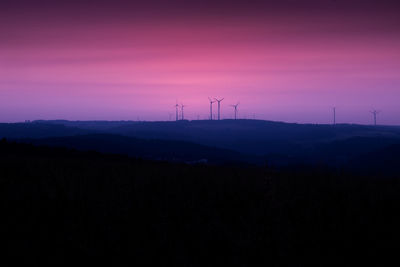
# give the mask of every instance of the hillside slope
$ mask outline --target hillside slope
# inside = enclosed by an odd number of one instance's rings
[[[20,142],[31,143],[37,145],[43,145],[57,147],[63,147],[76,149],[84,151],[96,151],[106,153],[121,154],[133,157],[138,157],[146,159],[186,162],[192,162],[217,163],[219,164],[233,162],[242,163],[249,162],[255,162],[256,158],[225,149],[215,148],[182,141],[161,140],[147,139],[141,139],[123,136],[108,134],[91,134],[89,135],[82,135],[63,137],[57,137],[37,139],[21,139]]]
[[[392,256],[397,258],[400,233],[400,218],[397,214],[400,204],[400,184],[398,179],[366,176],[360,177],[315,169],[277,172],[263,168],[244,168],[200,165],[196,166],[141,160],[124,157],[54,148],[50,148],[0,141],[0,208],[2,216],[0,222],[0,234],[5,245],[1,260],[4,265],[22,263],[31,265],[56,264],[89,264],[173,266],[336,266],[345,262],[351,264],[372,264],[381,265]]]

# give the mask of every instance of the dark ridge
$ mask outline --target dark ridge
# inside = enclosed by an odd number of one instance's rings
[[[0,209],[2,213],[0,224],[0,233],[4,247],[1,260],[4,264],[54,265],[89,264],[168,266],[336,266],[344,264],[383,265],[398,254],[398,241],[400,237],[400,218],[397,214],[400,203],[400,189],[399,176],[385,179],[380,176],[358,176],[321,169],[311,168],[275,171],[267,168],[176,164],[135,159],[119,156],[7,142],[3,139],[0,143]]]
[[[134,137],[139,138],[173,140],[186,141],[208,146],[234,150],[246,154],[263,156],[267,154],[292,154],[300,150],[306,149],[318,143],[329,142],[358,136],[365,137],[377,137],[400,138],[400,127],[390,126],[372,126],[339,124],[334,126],[330,125],[300,124],[278,122],[258,120],[225,120],[217,121],[201,120],[199,121],[157,122],[123,122],[91,121],[87,122],[83,121],[74,122],[68,121],[45,121],[45,123],[51,123],[74,127],[86,130],[96,130],[105,133],[109,133]]]
[[[12,139],[25,138],[41,138],[59,136],[68,136],[80,134],[86,134],[92,132],[88,130],[75,127],[69,127],[62,124],[44,123],[37,123],[33,122],[31,123],[0,123],[0,138],[8,138]]]
[[[235,162],[238,164],[257,163],[258,158],[241,154],[237,152],[229,150],[195,144],[190,142],[165,140],[141,139],[123,136],[108,134],[93,134],[89,135],[82,135],[63,137],[57,137],[38,139],[20,139],[19,142],[32,143],[30,144],[71,148],[84,151],[98,151],[104,153],[122,154],[132,157],[138,157],[146,159],[194,163],[225,164],[228,163],[232,164]]]
[[[347,163],[347,168],[353,170],[357,171],[358,173],[370,175],[390,174],[396,177],[400,176],[400,144],[399,143],[395,144],[392,144],[369,152],[358,156],[353,158],[350,162]]]

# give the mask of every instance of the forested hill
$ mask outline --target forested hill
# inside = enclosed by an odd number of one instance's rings
[[[192,142],[208,146],[223,148],[233,150],[247,154],[264,156],[270,154],[292,155],[299,151],[304,151],[314,147],[319,144],[327,143],[354,137],[369,137],[396,138],[400,140],[400,127],[394,126],[372,126],[345,124],[329,125],[301,124],[256,120],[225,120],[217,121],[201,120],[203,121],[151,122],[134,122],[80,121],[76,122],[72,121],[48,121],[36,122],[39,124],[47,124],[62,125],[68,127],[78,128],[82,130],[123,135],[139,138],[152,139],[177,140]]]
[[[61,124],[45,123],[0,123],[0,138],[16,139],[25,138],[40,138],[62,136],[72,136],[80,134],[84,134],[93,133],[93,131],[83,129],[76,127],[66,126]]]
[[[133,157],[138,157],[146,159],[176,162],[217,164],[261,164],[262,160],[257,157],[249,155],[245,155],[235,151],[201,145],[185,141],[141,139],[131,137],[109,134],[90,134],[88,135],[83,135],[60,137],[55,137],[35,139],[19,139],[19,142],[23,142],[38,145],[43,145],[55,147],[62,147],[75,149],[83,151],[96,151],[106,153],[121,154]]]
[[[143,158],[187,162],[200,160],[211,163],[242,162],[261,165],[267,163],[278,167],[293,165],[328,165],[332,167],[349,168],[365,165],[372,167],[370,158],[381,155],[385,158],[385,151],[389,151],[389,147],[394,145],[393,151],[400,142],[400,127],[392,126],[373,126],[340,124],[331,125],[294,124],[278,122],[251,120],[223,120],[219,121],[180,121],[176,122],[82,121],[38,121],[30,123],[6,124],[0,124],[0,137],[40,144],[62,146],[85,150],[93,150],[110,153],[120,153]],[[394,152],[394,159],[386,169],[384,163],[379,166],[379,171],[394,173],[394,165],[400,162],[398,154]]]
[[[3,139],[0,143],[0,207],[2,214],[0,230],[3,245],[2,263],[38,265],[49,264],[91,264],[179,266],[333,266],[345,264],[383,264],[398,253],[398,241],[400,237],[400,218],[397,214],[400,206],[400,184],[398,178],[364,177],[318,169],[288,170],[275,171],[267,168],[199,165],[192,165],[142,160],[120,156],[7,142]]]

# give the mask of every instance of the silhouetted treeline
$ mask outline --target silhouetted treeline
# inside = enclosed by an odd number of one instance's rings
[[[124,154],[135,157],[140,157],[148,159],[188,162],[202,161],[214,164],[236,163],[247,164],[261,164],[265,162],[278,167],[303,164],[312,165],[322,164],[337,168],[342,168],[367,173],[373,172],[377,173],[396,174],[397,165],[400,165],[400,126],[370,126],[341,124],[331,125],[298,124],[255,120],[232,120],[210,121],[202,121],[155,122],[109,121],[38,121],[30,123],[0,124],[0,138],[6,138],[39,145],[60,146],[82,150],[93,150],[108,153]],[[381,164],[375,164],[374,158],[385,159],[381,160]]]
[[[97,131],[103,133],[122,135],[145,139],[177,140],[197,143],[202,145],[234,150],[249,155],[265,156],[271,154],[292,155],[300,158],[313,152],[319,152],[319,145],[328,145],[334,141],[342,141],[348,138],[357,137],[375,137],[395,139],[400,143],[400,126],[372,126],[349,124],[326,125],[310,124],[300,124],[258,120],[226,120],[216,121],[202,120],[194,121],[162,122],[152,122],[80,121],[43,121],[35,123],[39,127],[43,125],[64,126],[68,128],[84,131]],[[367,141],[364,145],[364,150],[370,146]],[[1,126],[0,129],[0,137],[6,135],[1,135]]]
[[[2,262],[37,264],[96,264],[164,266],[280,266],[341,265],[384,262],[389,256],[398,254],[400,218],[398,212],[400,205],[400,185],[398,177],[357,176],[321,169],[274,170],[263,167],[239,167],[177,164],[134,159],[122,156],[44,147],[13,143],[2,140],[0,144],[0,205],[1,210],[0,229],[1,241],[6,247],[3,251]]]
[[[25,142],[37,145],[42,145],[54,147],[63,147],[75,149],[83,151],[99,151],[105,153],[121,154],[133,157],[137,157],[154,160],[162,160],[174,162],[195,162],[203,160],[205,162],[213,164],[225,164],[234,162],[237,164],[256,163],[261,161],[256,157],[245,155],[235,151],[201,145],[189,142],[169,140],[155,140],[141,139],[123,136],[108,134],[92,134],[88,135],[83,135],[34,139],[23,139],[18,141]]]

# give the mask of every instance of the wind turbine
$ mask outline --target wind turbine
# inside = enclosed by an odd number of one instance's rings
[[[181,120],[184,120],[184,107],[187,107],[185,105],[181,104]]]
[[[336,107],[331,108],[333,109],[333,125],[336,125]]]
[[[212,104],[216,102],[215,99],[213,102],[212,100],[209,96],[208,98],[210,102],[210,120],[214,120],[213,119]]]
[[[377,123],[377,119],[376,121],[377,113],[378,115],[381,111],[373,109],[374,110],[370,111],[373,115],[374,119],[374,124],[376,127]]]
[[[177,114],[179,114],[178,107],[179,109],[179,105],[176,101],[175,109],[176,107],[176,121],[180,120],[179,119],[179,115]]]
[[[239,101],[237,104],[233,105],[230,106],[234,108],[234,118],[236,121],[237,117],[237,108],[239,104]]]
[[[217,100],[218,104],[218,120],[220,120],[220,104],[224,99],[225,98],[220,99],[214,98],[216,102]]]

